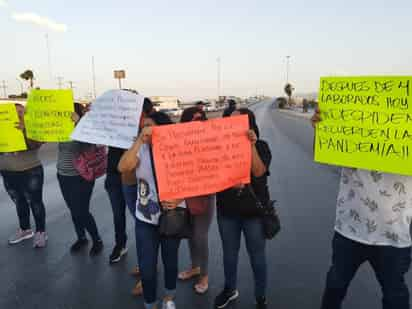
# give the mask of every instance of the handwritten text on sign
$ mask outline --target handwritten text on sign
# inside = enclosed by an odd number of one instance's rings
[[[250,182],[251,158],[251,144],[247,136],[249,125],[247,115],[231,117],[206,121],[154,127],[153,132],[153,146],[154,158],[159,190],[160,200],[166,200],[204,195],[221,191],[238,184]]]
[[[71,137],[76,140],[94,144],[98,144],[105,145],[127,149],[131,147],[138,132],[138,125],[143,106],[144,96],[138,95],[128,91],[118,90],[110,90],[105,93],[94,101],[91,106],[91,110],[83,117],[77,126]]]
[[[0,152],[12,152],[26,150],[27,148],[25,141],[24,136],[22,131],[16,128],[16,124],[20,122],[17,114],[15,105],[12,103],[8,104],[0,104]]]
[[[385,76],[381,77],[336,77],[322,78],[319,95],[319,104],[322,121],[317,125],[316,132],[315,161],[325,163],[406,175],[412,175],[412,77],[398,77]]]
[[[31,90],[26,107],[25,122],[27,137],[33,140],[43,142],[63,142],[70,141],[70,134],[72,133],[74,126],[72,119],[72,114],[74,110],[73,94],[71,90]]]

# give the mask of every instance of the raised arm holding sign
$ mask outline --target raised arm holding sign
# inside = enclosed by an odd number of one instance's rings
[[[412,98],[411,93],[412,77],[336,77],[322,78],[319,95],[319,105],[322,121],[316,125],[315,161],[323,163],[359,168],[406,175],[412,175]]]
[[[160,199],[165,200],[205,195],[221,191],[242,183],[246,184],[250,182],[251,160],[251,144],[248,136],[249,124],[247,116],[243,115],[222,119],[216,119],[203,122],[195,122],[157,127],[153,127],[153,151]]]
[[[138,133],[138,125],[142,110],[144,100],[144,96],[135,94],[131,92],[122,90],[112,90],[105,93],[94,101],[91,106],[91,110],[82,118],[72,135],[72,139],[88,143],[104,145],[127,149],[132,145]]]
[[[75,127],[71,118],[74,111],[74,107],[73,94],[72,90],[38,90],[36,89],[31,91],[28,100],[26,107],[25,122],[27,137],[33,140],[41,142],[65,142],[70,141],[70,135]]]
[[[24,136],[22,131],[15,126],[20,122],[17,114],[15,105],[12,103],[9,104],[1,104],[0,107],[0,152],[11,152],[22,151],[27,149]]]

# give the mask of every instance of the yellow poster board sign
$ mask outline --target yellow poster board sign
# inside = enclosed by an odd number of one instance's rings
[[[72,90],[31,90],[26,107],[25,122],[27,137],[33,140],[43,142],[63,142],[70,141],[70,136],[74,128],[74,124],[72,120],[72,114],[74,111],[74,103]]]
[[[0,153],[22,151],[27,149],[24,136],[21,130],[16,128],[16,124],[20,122],[17,114],[15,105],[12,103],[7,103],[5,104],[0,104]]]
[[[315,144],[315,161],[330,164],[412,176],[412,76],[369,76],[367,77],[330,77],[320,78],[319,105],[322,120],[317,126]]]

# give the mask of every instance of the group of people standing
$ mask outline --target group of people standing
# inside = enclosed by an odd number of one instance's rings
[[[249,120],[249,131],[245,133],[249,138],[252,151],[251,184],[237,186],[212,195],[165,201],[159,200],[151,149],[152,127],[171,124],[172,120],[164,113],[155,111],[151,102],[146,97],[143,109],[135,142],[128,150],[109,147],[105,188],[108,193],[113,212],[115,236],[115,245],[110,258],[110,263],[117,263],[127,253],[126,214],[127,207],[134,219],[137,255],[137,266],[133,273],[141,277],[132,293],[136,295],[143,294],[145,308],[153,309],[175,309],[177,280],[197,279],[193,289],[200,294],[206,293],[209,287],[208,268],[208,233],[215,211],[222,243],[225,284],[222,291],[215,299],[215,308],[224,308],[239,296],[237,288],[237,270],[241,235],[243,233],[254,276],[254,285],[257,309],[266,308],[267,270],[265,251],[266,242],[261,223],[260,214],[256,209],[254,199],[258,198],[263,204],[269,200],[268,179],[271,154],[268,144],[259,138],[259,130],[253,112],[243,108],[237,109],[233,101],[223,116],[247,115]],[[337,205],[332,264],[328,273],[321,309],[340,309],[349,285],[360,265],[366,262],[370,263],[382,288],[383,296],[382,303],[383,309],[409,309],[409,293],[405,278],[411,263],[411,244],[410,226],[412,219],[412,177],[343,167]],[[41,143],[26,138],[28,150],[20,152],[0,154],[0,170],[6,190],[16,206],[20,228],[8,241],[12,245],[34,237],[34,248],[46,247],[45,210],[42,195],[44,175],[38,152]],[[102,251],[103,245],[95,220],[89,210],[94,181],[85,181],[73,167],[73,158],[93,145],[72,141],[58,145],[57,176],[64,199],[71,213],[77,237],[71,249],[75,253],[88,245],[87,231],[93,242],[90,253],[93,257]],[[191,262],[186,271],[178,272],[178,256],[181,239],[164,237],[159,233],[159,219],[163,211],[179,208],[188,208],[193,218],[193,227],[189,242]],[[184,110],[180,122],[207,121],[206,114],[197,106]],[[165,295],[160,303],[157,295],[158,261],[159,249],[164,267]],[[77,122],[87,111],[76,103],[73,122]],[[15,105],[21,120],[18,126],[24,133],[24,106]],[[318,109],[312,119],[314,129],[321,120],[321,114]],[[34,232],[30,224],[30,210],[37,226]]]
[[[258,309],[266,308],[266,275],[265,238],[254,199],[259,198],[263,204],[270,198],[267,183],[271,154],[268,144],[259,138],[259,132],[255,117],[252,111],[245,108],[236,109],[236,102],[229,102],[229,107],[224,113],[224,117],[242,114],[247,115],[249,120],[249,129],[245,134],[249,139],[252,150],[251,185],[240,184],[227,190],[209,195],[166,201],[159,200],[151,147],[151,135],[153,126],[172,124],[173,122],[167,114],[155,110],[150,99],[145,98],[141,118],[136,120],[139,126],[135,142],[129,150],[112,147],[108,147],[106,176],[104,187],[108,194],[112,209],[115,235],[115,245],[109,259],[110,264],[118,263],[127,252],[126,207],[134,219],[137,255],[137,264],[132,273],[140,278],[132,292],[135,295],[143,295],[145,307],[149,309],[174,309],[177,281],[197,278],[193,288],[197,294],[205,294],[209,288],[208,265],[209,252],[208,233],[217,208],[217,219],[223,247],[225,282],[224,288],[215,300],[215,308],[223,308],[238,297],[237,284],[237,268],[241,234],[244,234],[255,279],[256,305]],[[44,178],[42,165],[38,157],[38,151],[42,144],[26,138],[28,150],[12,153],[0,154],[0,169],[6,190],[16,205],[20,226],[16,234],[10,238],[9,244],[13,245],[34,237],[34,247],[41,248],[46,246],[48,237],[45,230],[45,209],[42,195]],[[90,212],[90,203],[95,181],[85,180],[74,167],[74,161],[79,154],[94,146],[83,142],[71,141],[58,144],[57,177],[63,197],[70,211],[77,238],[70,248],[71,252],[76,253],[88,246],[87,231],[92,241],[90,256],[98,255],[104,248],[95,219]],[[176,237],[163,237],[159,231],[159,219],[163,211],[186,207],[191,215],[192,228],[188,241],[190,250],[191,262],[187,270],[178,273],[178,256],[181,239]],[[202,103],[183,111],[180,122],[208,121]],[[160,303],[157,295],[158,259],[160,250],[164,267],[165,295]],[[87,111],[82,105],[76,104],[72,119],[76,125]],[[25,134],[24,121],[24,106],[16,105],[20,120],[18,126]],[[30,228],[30,209],[36,222],[36,233]]]

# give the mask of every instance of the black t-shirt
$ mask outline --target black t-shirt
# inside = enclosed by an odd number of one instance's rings
[[[125,151],[124,149],[112,147],[109,147],[108,154],[107,172],[107,176],[110,177],[116,177],[116,176],[120,177],[120,174],[117,168],[119,163],[122,156]]]
[[[237,189],[228,189],[217,194],[217,206],[219,214],[227,216],[235,216],[237,215],[251,217],[259,216],[259,213],[256,207],[255,199],[251,193],[249,188],[247,186],[241,190]],[[269,174],[269,168],[272,157],[269,146],[264,140],[258,140],[256,143],[256,148],[259,155],[267,170],[264,176],[258,177],[251,176],[251,185],[257,197],[262,204],[266,204],[270,198],[267,182],[267,178]]]

